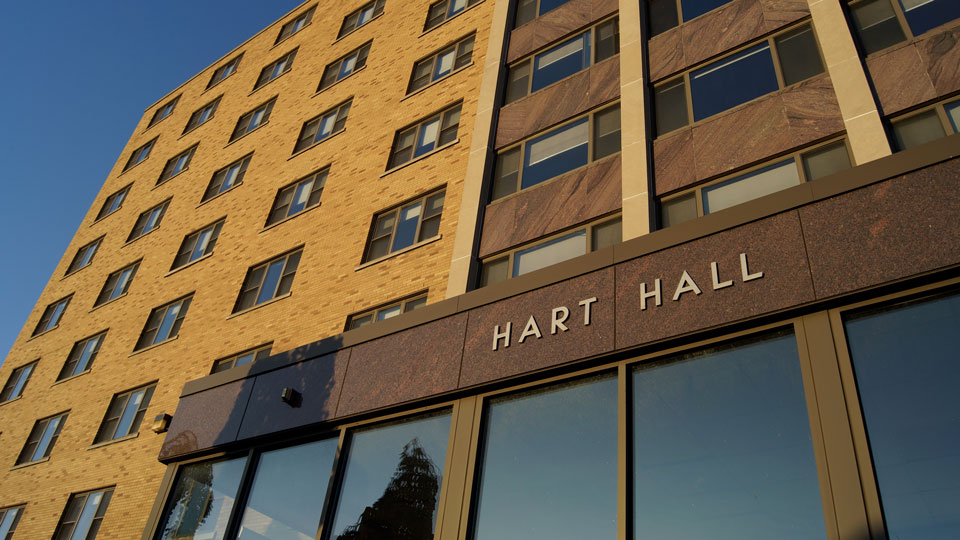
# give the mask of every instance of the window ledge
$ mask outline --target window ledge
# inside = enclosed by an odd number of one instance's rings
[[[456,145],[460,139],[458,138],[450,142],[434,149],[420,156],[418,156],[402,164],[389,169],[378,177],[382,178],[394,172],[426,158],[449,147]]]
[[[128,292],[124,292],[124,293],[101,304],[95,305],[87,312],[91,313],[101,307],[105,306],[114,302],[126,296],[127,296]]]
[[[167,277],[189,267],[190,267],[208,258],[213,256],[213,252],[203,255],[181,266],[171,270],[166,273],[161,277]]]
[[[171,342],[178,339],[179,335],[177,335],[160,342],[151,345],[134,351],[127,356],[132,357],[151,350]]]
[[[21,395],[3,402],[0,402],[0,407],[7,404],[15,402],[21,399],[22,399],[23,395],[21,392]]]
[[[122,176],[128,172],[136,168],[140,165],[145,162],[149,159],[149,155],[148,157],[126,169],[122,170],[117,176],[118,177]],[[151,148],[151,152],[152,154],[152,150]]]
[[[262,89],[266,87],[275,81],[279,79],[288,73],[292,71],[292,66],[283,72],[272,79],[264,83],[260,86],[255,88],[248,93],[248,97],[253,95]]]
[[[295,214],[286,217],[276,222],[266,226],[259,230],[258,233],[262,233],[273,228],[304,214],[311,210],[312,210],[321,206],[322,202],[321,202],[313,206],[308,207],[301,211]]]
[[[98,443],[93,444],[87,447],[87,450],[92,450],[103,447],[133,439],[139,437],[139,430],[138,432],[122,437],[115,439]]]
[[[235,139],[229,141],[224,147],[225,150],[227,148],[238,141],[243,139],[249,135],[259,130],[264,126],[269,124],[269,120],[263,122],[252,130],[248,131]]]
[[[195,208],[199,208],[208,203],[232,191],[243,184],[242,180],[235,184],[226,190],[222,191],[206,200],[201,201]]]
[[[335,44],[353,34],[362,28],[370,24],[374,21],[382,17],[386,9],[379,14],[373,17],[362,25],[356,27],[352,30],[342,36],[339,37],[334,40],[331,45]]]
[[[57,380],[51,384],[51,387],[67,382],[80,377],[86,374],[90,373],[92,368],[88,368],[81,372],[62,379]]]
[[[231,74],[226,77],[207,87],[202,91],[200,95],[202,95],[206,92],[218,86],[226,80],[234,76],[239,70],[239,62],[238,65]],[[244,53],[240,53],[241,58]]]
[[[432,28],[425,30],[418,35],[418,39],[431,32],[443,26],[449,22],[464,14],[482,4],[484,4],[482,0],[471,6],[468,6],[464,9],[458,13],[446,19]]]
[[[121,249],[133,243],[159,229],[160,225],[158,224],[157,226],[150,230],[140,235],[135,238],[129,240],[120,246]]]
[[[358,271],[374,265],[415,249],[439,240],[442,238],[442,234],[437,234],[437,235],[426,240],[421,241],[373,260],[364,263],[354,268],[354,271]]]
[[[92,260],[91,262],[71,272],[65,274],[60,278],[60,282],[61,281],[78,273],[84,269],[92,265]]]
[[[57,329],[59,327],[59,323],[57,323],[57,324],[50,328],[39,333],[31,335],[25,342],[27,342],[31,341]]]
[[[189,170],[189,167],[187,167],[173,175],[156,184],[149,189],[152,191],[166,184],[171,181],[175,178],[183,174]]]
[[[50,456],[33,461],[24,463],[10,467],[9,471],[12,471],[25,468],[47,462],[50,460]]]
[[[435,85],[447,80],[454,76],[456,74],[461,72],[474,65],[472,59],[469,63],[454,70],[442,77],[433,81],[421,88],[407,94],[399,101],[402,102],[412,97],[421,93]]]
[[[241,311],[233,313],[227,316],[225,320],[229,320],[271,304],[291,296],[293,292],[289,292],[283,295],[275,297],[271,299],[255,305],[251,307]]]
[[[366,69],[366,64],[365,64],[359,68],[354,69],[351,73],[343,78],[336,81],[329,86],[321,90],[317,90],[311,97],[312,98],[317,96],[336,86],[341,83],[341,82],[351,78],[353,75]]]
[[[308,146],[292,154],[287,160],[288,161],[327,141],[340,134],[346,131],[346,126],[344,128],[338,131],[332,133],[326,137],[320,140],[315,142]]]

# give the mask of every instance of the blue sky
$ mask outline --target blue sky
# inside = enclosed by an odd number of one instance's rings
[[[146,108],[260,30],[303,2],[299,0],[169,0],[161,3],[132,0],[51,0],[43,2],[0,1],[0,230],[0,244],[6,259],[0,267],[0,359],[4,359],[125,143]]]

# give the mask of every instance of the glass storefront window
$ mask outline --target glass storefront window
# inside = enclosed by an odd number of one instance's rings
[[[198,463],[185,466],[181,469],[166,512],[166,516],[159,530],[158,540],[219,540],[225,538],[229,518],[235,502],[247,457],[233,459]]]

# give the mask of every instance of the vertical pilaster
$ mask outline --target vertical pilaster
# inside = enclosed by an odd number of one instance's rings
[[[649,192],[648,149],[646,138],[645,92],[643,42],[644,35],[640,18],[640,3],[635,0],[619,0],[620,46],[621,123],[622,197],[622,228],[624,241],[647,234],[651,231],[651,213]]]

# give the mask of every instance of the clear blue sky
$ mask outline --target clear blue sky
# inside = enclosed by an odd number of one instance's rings
[[[0,245],[5,259],[0,266],[0,361],[5,358],[54,269],[144,110],[183,82],[298,5],[302,0],[168,0],[162,3],[137,0],[107,0],[23,2],[0,1]]]

